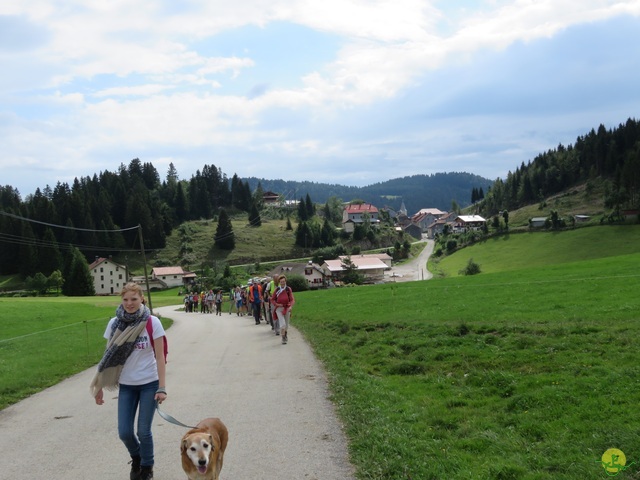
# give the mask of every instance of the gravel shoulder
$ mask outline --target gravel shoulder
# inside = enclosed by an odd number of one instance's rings
[[[349,480],[354,478],[353,468],[349,461],[347,442],[330,400],[325,373],[308,345],[294,327],[289,331],[289,344],[283,345],[266,324],[256,325],[251,318],[236,315],[188,314],[177,311],[177,307],[155,308],[155,313],[172,318],[175,324],[168,330],[169,350],[167,373],[168,398],[161,409],[187,425],[194,425],[204,417],[219,416],[229,429],[229,441],[220,478],[240,480],[270,479],[287,480]],[[88,387],[95,369],[89,369],[0,412],[0,479],[21,478],[46,478],[53,480],[88,478],[121,479],[128,478],[128,455],[117,437],[115,392],[105,392],[106,405],[95,406]],[[185,478],[180,463],[179,442],[186,429],[169,423],[156,414],[153,427],[156,459],[155,480]]]

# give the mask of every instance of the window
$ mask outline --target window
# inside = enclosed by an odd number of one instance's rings
[[[102,281],[104,281],[104,277],[102,274],[100,277],[101,282]]]

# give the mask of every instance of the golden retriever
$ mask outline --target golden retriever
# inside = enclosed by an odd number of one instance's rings
[[[205,418],[183,436],[180,448],[181,452],[182,466],[189,480],[218,480],[223,464],[223,458],[228,439],[228,430],[219,418]]]

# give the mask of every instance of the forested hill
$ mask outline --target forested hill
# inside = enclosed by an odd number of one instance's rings
[[[526,164],[523,162],[520,167],[509,173],[506,179],[497,179],[479,206],[480,212],[486,216],[491,216],[502,210],[511,210],[539,202],[546,198],[585,182],[588,190],[590,181],[602,178],[605,182],[605,207],[615,213],[624,208],[640,208],[640,121],[629,118],[626,122],[613,129],[607,129],[601,124],[597,130],[593,129],[585,135],[578,137],[575,144],[566,146],[561,144],[556,148],[540,154]]]
[[[416,175],[397,178],[363,187],[357,187],[334,184],[278,180],[260,179],[253,177],[246,179],[252,191],[260,184],[263,190],[281,194],[291,200],[298,200],[305,197],[307,192],[315,203],[324,203],[332,196],[337,197],[345,201],[360,199],[380,207],[386,206],[398,210],[403,201],[410,215],[423,208],[438,208],[445,211],[449,211],[454,200],[461,208],[471,204],[472,189],[482,189],[485,193],[493,181],[482,177],[468,173],[456,173],[452,172],[427,175]]]

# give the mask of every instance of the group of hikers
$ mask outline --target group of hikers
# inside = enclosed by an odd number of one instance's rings
[[[257,326],[264,320],[266,324],[270,325],[275,334],[281,336],[282,344],[288,344],[288,328],[292,308],[295,302],[292,290],[286,283],[286,275],[280,275],[273,278],[266,278],[261,281],[256,278],[249,280],[247,287],[236,286],[231,293],[233,300],[228,311],[230,315],[235,306],[237,316],[252,315]]]
[[[291,311],[295,301],[292,290],[286,283],[286,275],[278,275],[273,278],[266,278],[262,280],[255,278],[249,280],[247,286],[237,286],[231,289],[229,296],[229,314],[232,314],[234,309],[238,316],[251,315],[258,326],[263,320],[266,324],[270,325],[275,334],[281,336],[283,345],[288,343],[287,333]],[[221,315],[224,298],[221,288],[205,292],[186,294],[184,298],[185,312],[214,313],[214,305],[216,315]]]
[[[215,313],[217,315],[222,315],[223,294],[221,288],[215,291],[211,289],[207,292],[203,291],[201,292],[187,293],[183,299],[185,310],[185,312],[192,313]]]

